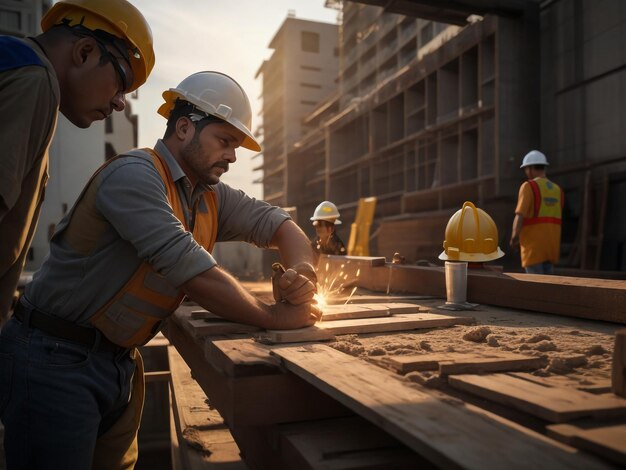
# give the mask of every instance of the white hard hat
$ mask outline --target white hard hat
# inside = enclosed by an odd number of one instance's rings
[[[335,226],[342,223],[339,219],[340,215],[336,205],[329,201],[324,201],[316,207],[313,216],[309,219],[312,221],[317,221],[321,220],[323,221],[334,222]]]
[[[527,153],[523,159],[522,165],[519,168],[523,168],[527,166],[536,165],[549,165],[546,157],[541,151],[533,150]]]
[[[210,71],[204,71],[195,73],[186,78],[175,88],[171,88],[162,94],[166,102],[159,107],[158,113],[168,119],[177,98],[187,101],[202,111],[226,121],[246,135],[241,146],[254,151],[261,151],[261,147],[250,130],[252,113],[249,100],[243,88],[231,77],[222,73]]]

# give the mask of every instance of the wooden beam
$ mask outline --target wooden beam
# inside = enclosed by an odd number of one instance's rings
[[[349,413],[344,407],[331,398],[323,394],[300,378],[291,374],[284,373],[252,376],[230,377],[224,375],[206,359],[203,348],[174,321],[170,321],[165,334],[178,351],[190,368],[193,376],[209,398],[212,405],[216,407],[229,427],[266,425],[277,423],[342,416]]]
[[[213,465],[223,465],[228,464],[229,468],[238,469],[248,468],[243,464],[239,455],[239,449],[219,413],[208,405],[206,395],[193,378],[187,365],[173,347],[168,347],[168,356],[171,372],[171,402],[177,441],[179,445],[177,450],[181,469],[190,470],[204,468]]]
[[[467,297],[469,302],[514,308],[561,315],[626,324],[626,282],[622,280],[596,279],[561,276],[548,276],[514,273],[501,273],[485,270],[468,270]],[[362,268],[358,276],[353,276],[350,285],[382,292],[405,293],[436,296],[442,298],[446,297],[444,268],[387,264],[383,267]]]
[[[357,469],[368,468],[410,470],[417,468],[427,470],[434,469],[434,466],[385,432],[359,416],[279,425],[278,434],[281,440],[281,452],[287,468],[303,470],[326,469]]]
[[[491,415],[470,405],[450,399],[407,382],[396,375],[359,359],[319,344],[275,348],[272,352],[282,358],[287,368],[329,395],[334,397],[438,466],[445,468],[484,470],[490,468],[524,469],[531,468],[554,469],[579,469],[606,468],[606,466],[581,454],[577,455],[540,435]]]

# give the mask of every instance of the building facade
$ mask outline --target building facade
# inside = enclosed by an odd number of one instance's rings
[[[626,270],[626,219],[618,208],[623,201],[626,134],[619,131],[626,102],[626,58],[620,45],[626,32],[626,4],[618,0],[492,1],[465,1],[440,9],[419,0],[399,2],[369,1],[342,1],[343,19],[340,28],[340,66],[337,94],[304,119],[315,121],[316,129],[288,148],[284,205],[295,206],[299,214],[312,212],[317,200],[328,199],[338,204],[344,222],[339,235],[346,239],[360,197],[376,196],[378,200],[370,252],[389,258],[398,251],[410,261],[435,260],[442,249],[445,226],[450,216],[468,199],[489,212],[499,227],[499,244],[506,252],[518,189],[524,177],[519,167],[523,155],[535,147],[545,152],[551,162],[548,174],[565,188],[566,202],[563,225],[562,268]],[[501,261],[509,268],[519,268],[518,254],[510,253]]]
[[[262,153],[263,164],[256,169],[263,171],[262,183],[265,200],[276,205],[287,206],[286,189],[288,168],[287,153],[291,146],[310,130],[310,125],[302,119],[307,115],[331,94],[335,92],[339,60],[338,43],[338,25],[304,20],[288,15],[268,46],[273,50],[271,57],[262,63],[255,77],[262,79],[262,127],[257,129],[257,134],[261,135],[264,149]]]

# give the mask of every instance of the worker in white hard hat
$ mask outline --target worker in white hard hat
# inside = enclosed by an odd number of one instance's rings
[[[19,278],[36,228],[48,175],[48,147],[54,134],[59,111],[78,128],[88,128],[94,121],[106,119],[113,111],[122,111],[125,106],[125,94],[136,89],[145,82],[155,62],[151,30],[143,15],[126,0],[60,0],[46,12],[41,21],[42,35],[26,38],[0,35],[0,147],[2,151],[0,168],[0,326],[9,316]]]
[[[61,221],[51,241],[50,254],[25,291],[0,337],[0,358],[13,358],[0,367],[1,418],[4,423],[8,468],[129,469],[136,459],[136,436],[143,404],[143,370],[137,347],[149,342],[186,296],[212,312],[233,321],[273,329],[290,329],[313,325],[321,314],[312,301],[316,288],[313,254],[308,238],[283,210],[246,195],[219,180],[235,161],[238,147],[261,150],[251,131],[251,108],[247,95],[235,80],[219,72],[199,72],[184,79],[177,87],[164,92],[165,103],[158,110],[168,121],[164,137],[152,148],[131,151],[109,160],[93,175],[69,213]],[[281,302],[267,304],[250,295],[234,277],[218,266],[210,252],[217,241],[245,240],[260,247],[277,247],[286,270],[276,280]]]
[[[540,151],[532,150],[525,156],[521,165],[527,179],[520,187],[510,242],[511,247],[515,249],[519,246],[521,257],[521,263],[527,273],[536,274],[554,274],[554,265],[558,262],[560,250],[562,211],[564,202],[563,191],[557,184],[549,180],[546,176],[546,168],[549,164],[545,155]]]
[[[336,205],[329,201],[324,201],[316,207],[313,215],[310,219],[316,231],[316,237],[311,243],[313,249],[318,256],[321,254],[336,255],[346,255],[346,249],[344,244],[335,231],[335,226],[341,224],[340,215]]]

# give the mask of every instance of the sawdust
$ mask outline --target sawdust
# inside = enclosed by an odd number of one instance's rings
[[[185,442],[191,447],[201,452],[206,455],[210,455],[212,452],[206,445],[202,438],[201,438],[199,430],[193,426],[189,426],[184,429],[182,435]]]
[[[565,376],[581,383],[594,384],[611,379],[611,359],[614,343],[614,332],[622,326],[603,322],[596,322],[553,315],[518,311],[481,305],[477,311],[455,312],[455,315],[475,317],[476,325],[393,333],[338,336],[331,346],[357,357],[377,357],[450,352],[465,353],[496,353],[501,350],[532,356],[547,356],[547,366],[532,373],[537,376],[557,378]],[[410,380],[431,387],[438,387],[440,380],[436,372],[413,372],[405,376]],[[436,313],[451,314],[434,309],[441,300],[419,301]]]

